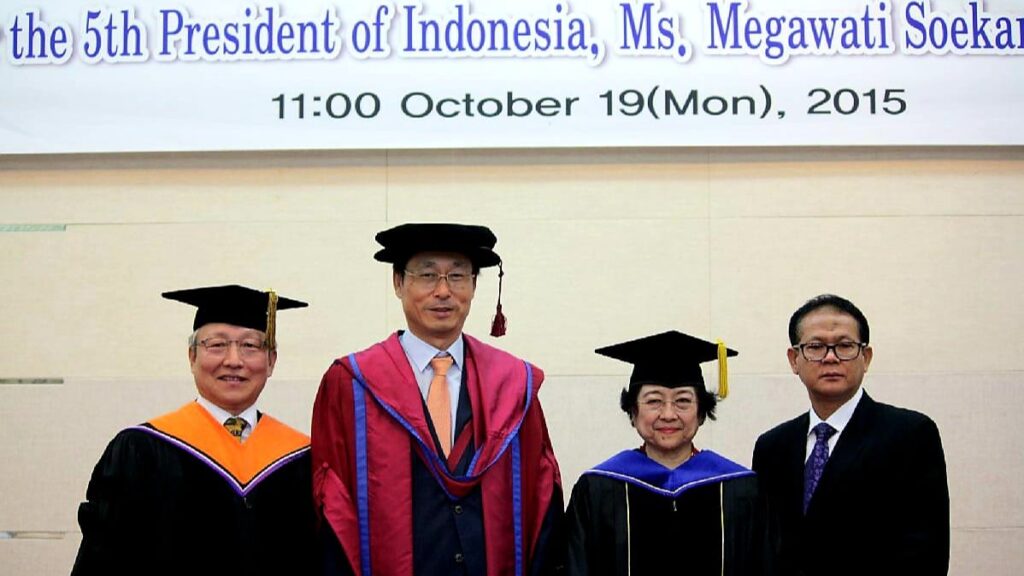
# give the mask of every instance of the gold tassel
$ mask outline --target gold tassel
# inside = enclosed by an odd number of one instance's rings
[[[725,399],[728,394],[728,381],[727,354],[728,350],[723,341],[717,339],[717,354],[719,377],[718,395],[719,399]]]
[[[267,321],[266,332],[267,345],[269,350],[276,350],[276,313],[278,300],[278,296],[274,290],[270,289],[268,293]]]

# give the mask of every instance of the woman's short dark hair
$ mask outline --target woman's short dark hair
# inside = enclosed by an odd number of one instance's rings
[[[705,386],[701,383],[695,383],[676,387],[690,387],[694,388],[697,398],[699,423],[703,424],[708,417],[712,420],[716,419],[715,409],[717,404],[717,399],[716,395],[706,390]],[[620,395],[620,408],[629,416],[631,420],[636,416],[638,408],[638,398],[639,392],[643,384],[641,383],[635,383],[623,389]]]

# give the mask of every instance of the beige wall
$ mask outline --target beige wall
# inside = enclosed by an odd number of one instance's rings
[[[311,302],[311,308],[281,314],[279,364],[261,406],[305,431],[319,377],[332,358],[363,347],[402,326],[401,310],[389,287],[389,268],[372,260],[374,232],[400,222],[445,220],[484,223],[496,231],[506,271],[503,299],[510,333],[495,343],[540,365],[548,375],[541,394],[567,491],[584,468],[639,440],[615,405],[628,367],[592,354],[594,347],[671,328],[725,341],[741,353],[730,364],[732,394],[721,406],[720,419],[702,428],[697,443],[747,464],[757,434],[807,408],[804,390],[785,364],[786,324],[790,312],[811,295],[830,290],[853,299],[869,315],[876,355],[865,386],[876,398],[926,412],[938,422],[945,443],[952,502],[952,575],[1014,575],[1024,566],[1024,435],[1018,422],[1024,407],[1024,339],[1014,330],[1024,324],[1024,148],[697,149],[301,152],[162,155],[0,157],[0,301],[5,327],[0,333],[0,535],[0,571],[5,576],[48,576],[68,573],[80,538],[75,515],[93,465],[115,430],[177,407],[194,396],[184,347],[193,310],[159,298],[160,291],[225,282],[265,287]],[[493,272],[482,279],[467,331],[485,337],[497,289]],[[15,383],[19,379],[60,379],[50,384]]]

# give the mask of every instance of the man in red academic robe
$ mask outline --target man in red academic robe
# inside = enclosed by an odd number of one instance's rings
[[[315,501],[320,516],[323,559],[329,574],[390,575],[519,575],[557,573],[564,565],[563,501],[560,479],[537,394],[544,377],[541,369],[463,333],[480,269],[500,264],[493,233],[485,227],[450,224],[406,224],[379,233],[375,238],[383,246],[374,259],[392,264],[394,291],[402,303],[408,327],[365,350],[336,359],[323,378],[313,411],[312,438]],[[500,304],[493,336],[503,332]]]

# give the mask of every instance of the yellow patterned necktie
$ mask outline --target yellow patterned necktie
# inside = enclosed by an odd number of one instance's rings
[[[242,441],[242,435],[248,424],[243,418],[237,417],[229,417],[223,424],[227,431],[240,442]]]

